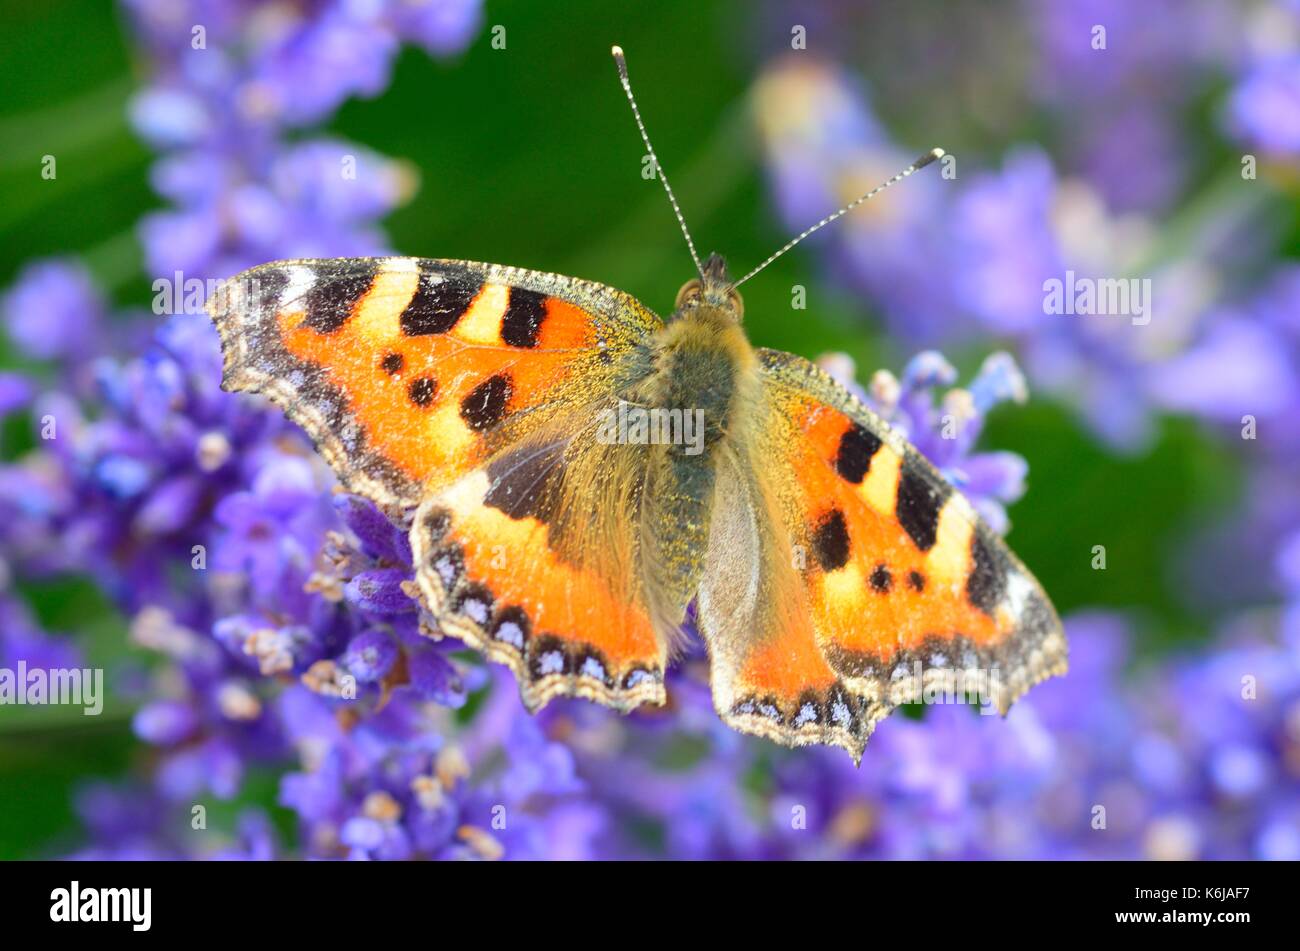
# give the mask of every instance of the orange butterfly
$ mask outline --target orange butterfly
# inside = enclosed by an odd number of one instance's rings
[[[280,261],[250,269],[222,286],[209,307],[223,340],[225,389],[264,392],[311,435],[346,487],[387,507],[416,508],[410,529],[419,591],[440,629],[512,668],[530,711],[558,695],[583,696],[623,711],[665,700],[664,675],[690,603],[710,655],[714,707],[730,726],[789,745],[834,744],[859,757],[877,721],[924,689],[949,688],[973,671],[993,672],[992,701],[1002,710],[1034,683],[1065,670],[1066,644],[1059,621],[1038,583],[969,505],[914,448],[828,375],[799,356],[751,347],[742,328],[743,304],[735,288],[821,225],[942,154],[937,149],[882,186],[810,229],[734,284],[716,254],[702,264],[682,223],[701,276],[683,286],[667,323],[617,289],[565,276],[464,261],[394,258]],[[616,46],[620,76],[651,158],[657,165]]]

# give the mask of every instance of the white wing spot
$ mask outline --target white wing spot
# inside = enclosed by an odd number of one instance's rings
[[[281,293],[278,305],[278,311],[288,310],[294,303],[301,300],[316,283],[316,276],[314,270],[304,265],[293,265],[288,268],[288,280]]]
[[[851,721],[850,712],[846,704],[841,701],[836,701],[832,706],[831,714],[834,721],[840,725],[847,728]]]
[[[542,676],[561,673],[564,665],[564,659],[562,653],[557,650],[551,650],[541,655],[539,667]]]
[[[488,607],[482,600],[471,598],[464,601],[461,608],[461,613],[468,617],[480,626],[484,625],[488,619]]]
[[[1019,618],[1023,617],[1029,601],[1034,592],[1033,584],[1022,574],[1011,570],[1007,577],[1005,599],[1014,617]]]
[[[517,623],[508,621],[501,624],[497,630],[495,635],[496,639],[505,643],[509,644],[517,649],[522,650],[524,643],[523,631]]]
[[[384,259],[383,270],[395,273],[411,273],[418,272],[418,263],[416,259],[408,257],[391,257]]]

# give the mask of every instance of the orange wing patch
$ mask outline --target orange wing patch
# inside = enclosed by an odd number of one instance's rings
[[[792,434],[788,450],[797,479],[797,505],[805,514],[804,534],[809,552],[808,579],[815,623],[836,667],[844,674],[859,677],[884,666],[900,651],[919,651],[931,638],[966,638],[978,645],[992,644],[1014,630],[1016,620],[1004,604],[982,604],[967,591],[975,564],[976,521],[965,500],[942,484],[927,482],[910,450],[900,452],[839,412],[814,401],[787,398],[782,410],[804,437]],[[867,467],[859,476],[858,461]]]
[[[298,359],[325,367],[327,380],[342,391],[372,446],[410,479],[430,488],[447,484],[483,461],[491,432],[509,415],[527,407],[539,411],[563,391],[565,382],[587,362],[580,354],[596,351],[591,316],[565,302],[501,284],[481,284],[440,273],[435,284],[414,268],[378,272],[370,289],[356,302],[351,319],[323,333],[306,308],[281,311],[277,317],[286,350]],[[519,351],[528,350],[528,358],[521,361]]]

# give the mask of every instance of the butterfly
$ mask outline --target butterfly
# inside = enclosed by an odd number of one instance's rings
[[[990,673],[991,701],[1002,711],[1030,686],[1065,669],[1066,645],[1060,622],[1039,584],[961,495],[905,439],[827,373],[800,356],[751,346],[744,331],[740,284],[841,211],[808,230],[739,281],[732,281],[720,256],[700,262],[670,186],[659,172],[700,274],[683,286],[667,321],[616,288],[571,277],[486,263],[403,257],[291,260],[254,267],[220,286],[208,307],[221,336],[226,390],[262,392],[308,433],[347,489],[409,515],[418,594],[439,628],[514,671],[524,704],[533,712],[561,694],[586,698],[623,712],[666,701],[664,675],[691,619],[708,648],[714,708],[730,727],[787,745],[828,744],[845,748],[858,762],[874,726],[899,704],[978,671]],[[621,80],[652,161],[658,165],[628,81],[625,60],[615,47]],[[936,150],[881,187],[894,183],[941,154]]]

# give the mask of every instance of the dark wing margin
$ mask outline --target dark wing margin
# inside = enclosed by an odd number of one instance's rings
[[[367,450],[364,432],[351,419],[345,394],[328,380],[327,369],[297,357],[284,346],[276,316],[288,306],[302,300],[309,308],[308,325],[323,332],[370,289],[379,263],[369,259],[278,261],[249,269],[224,282],[208,303],[208,311],[220,334],[223,357],[223,390],[263,394],[281,408],[290,420],[302,428],[348,489],[388,506],[405,506],[419,503],[419,488],[380,455]],[[302,279],[304,272],[311,275],[310,283]]]

